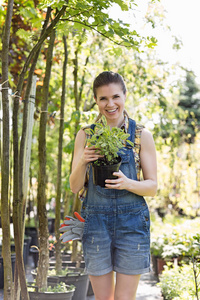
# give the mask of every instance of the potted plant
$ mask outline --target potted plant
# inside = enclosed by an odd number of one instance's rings
[[[94,124],[94,128],[90,128],[86,129],[86,133],[91,137],[87,141],[89,147],[94,146],[96,147],[102,157],[92,163],[93,177],[94,184],[105,188],[105,179],[116,179],[117,177],[113,175],[113,172],[118,172],[121,162],[120,152],[123,154],[122,148],[124,148],[127,143],[133,146],[133,144],[128,138],[131,134],[125,133],[123,129],[116,127],[111,127],[107,125],[106,118],[102,115],[102,122]]]
[[[62,282],[68,285],[72,285],[76,288],[72,297],[72,300],[85,300],[87,295],[89,280],[88,275],[85,271],[84,268],[67,267],[67,268],[63,267],[59,274],[56,273],[56,269],[54,267],[50,267],[48,271],[47,281],[49,286],[56,286],[56,285],[61,283]],[[35,280],[37,273],[37,269],[31,272],[32,275]]]
[[[69,286],[62,282],[59,283],[54,286],[49,285],[45,291],[41,289],[42,290],[38,291],[38,287],[33,283],[28,285],[28,289],[30,300],[34,300],[38,299],[43,300],[56,300],[54,299],[63,300],[72,300],[73,294],[74,296],[75,287],[72,285]]]

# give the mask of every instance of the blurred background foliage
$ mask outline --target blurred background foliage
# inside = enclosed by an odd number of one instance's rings
[[[70,198],[70,207],[72,207],[73,196],[70,191],[68,180],[70,172],[74,140],[78,128],[86,124],[92,123],[95,119],[97,112],[92,92],[92,82],[96,75],[104,70],[112,70],[119,73],[124,77],[128,91],[126,107],[130,116],[140,123],[144,124],[153,134],[157,150],[158,162],[158,194],[152,199],[148,199],[149,207],[162,216],[169,212],[174,214],[192,217],[199,215],[200,205],[199,195],[200,181],[199,133],[200,119],[200,88],[196,82],[194,73],[190,70],[186,70],[179,65],[172,65],[159,59],[152,44],[148,47],[140,46],[139,50],[132,47],[126,47],[120,46],[87,27],[75,22],[62,21],[57,24],[49,92],[48,107],[47,142],[47,170],[48,178],[47,197],[50,204],[55,196],[58,130],[59,126],[59,115],[62,87],[62,67],[64,52],[62,37],[67,32],[67,43],[68,57],[67,72],[63,154],[62,175],[62,202],[66,195]],[[15,1],[11,32],[9,56],[10,63],[9,70],[9,84],[14,93],[18,77],[26,58],[38,39],[45,14],[47,2],[31,0],[27,1]],[[41,109],[41,102],[48,38],[42,46],[35,73],[37,77],[37,88],[34,127],[31,160],[31,178],[34,182],[30,190],[30,198],[32,193],[36,193],[37,185],[38,161],[38,134]],[[151,24],[154,29],[158,26],[166,26],[163,21],[165,17],[159,2],[154,4],[150,2],[145,21],[146,24]],[[0,9],[1,35],[5,21],[6,3]],[[23,93],[22,95],[19,116],[19,130],[22,122],[23,112]],[[75,79],[77,81],[78,107],[75,99]],[[77,68],[77,78],[74,77],[75,68]],[[12,100],[10,104],[12,112]],[[138,35],[138,39],[143,38]]]
[[[55,218],[57,194],[58,160],[58,145],[61,114],[60,110],[61,106],[63,77],[63,65],[64,57],[67,53],[64,129],[64,137],[62,149],[61,184],[61,195],[60,199],[61,207],[61,217],[67,214],[73,214],[74,210],[80,209],[80,204],[76,196],[70,191],[69,182],[75,137],[80,127],[93,123],[98,114],[92,91],[92,84],[95,77],[104,70],[111,70],[119,73],[124,77],[127,87],[127,93],[126,108],[131,118],[142,124],[152,132],[156,144],[158,163],[158,191],[155,197],[146,199],[151,212],[152,226],[152,251],[163,256],[176,253],[191,252],[190,242],[198,230],[200,213],[200,89],[193,71],[184,68],[179,64],[172,64],[168,60],[162,61],[156,51],[156,39],[150,36],[144,37],[138,32],[130,28],[130,24],[120,20],[113,19],[109,16],[108,9],[112,12],[112,4],[119,5],[122,11],[131,11],[133,19],[137,18],[136,1],[132,0],[128,1],[117,0],[113,1],[84,1],[16,0],[14,5],[9,48],[9,86],[10,108],[10,166],[9,199],[10,212],[12,216],[13,192],[13,156],[12,117],[14,105],[13,101],[21,74],[29,56],[41,38],[42,25],[51,6],[49,24],[53,22],[57,13],[66,5],[66,11],[54,28],[56,34],[53,51],[52,65],[48,95],[48,108],[46,129],[46,202],[47,214],[49,218]],[[37,207],[39,160],[38,141],[42,111],[44,81],[46,68],[47,54],[50,34],[42,43],[40,53],[34,73],[37,77],[36,99],[35,104],[29,184],[26,215],[26,226],[37,222]],[[186,272],[192,278],[192,264],[188,265],[188,260],[181,270],[172,269],[170,265],[162,279],[161,287],[167,299],[177,299],[177,293],[181,293],[181,299],[187,299],[191,293],[198,295],[198,291],[178,290]],[[143,25],[155,29],[162,27],[167,31],[171,31],[165,20],[165,12],[160,1],[153,0],[148,3],[148,8],[143,20]],[[23,119],[25,108],[25,93],[28,80],[29,67],[24,78],[22,92],[19,97],[18,123],[19,141],[21,141],[23,130]],[[0,35],[3,36],[8,1],[2,1],[0,8]],[[171,36],[174,40],[173,49],[177,52],[183,46],[179,37]],[[177,279],[176,284],[169,287],[173,276]],[[0,88],[3,89],[2,73],[0,73]],[[0,136],[2,145],[2,123],[0,122]],[[67,43],[67,52],[64,51],[64,38]],[[2,52],[2,40],[0,40],[0,52]],[[0,110],[2,113],[2,105],[0,100]],[[193,235],[188,237],[186,231]],[[195,255],[199,260],[199,252]],[[0,153],[2,158],[2,147]],[[2,60],[0,65],[2,69]]]

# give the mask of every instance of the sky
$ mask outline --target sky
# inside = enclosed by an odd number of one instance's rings
[[[177,62],[186,68],[194,71],[197,77],[197,81],[200,81],[200,37],[199,33],[200,25],[200,0],[159,0],[164,9],[165,18],[164,23],[170,26],[171,31],[165,30],[159,25],[154,29],[152,29],[151,25],[145,27],[144,17],[146,13],[148,5],[147,6],[148,0],[135,0],[138,6],[134,8],[135,12],[121,12],[119,7],[116,5],[112,11],[112,17],[117,16],[123,20],[132,24],[132,28],[137,30],[143,35],[150,35],[155,36],[158,40],[158,45],[155,49],[161,59],[165,61],[168,61],[173,64]],[[175,36],[182,41],[182,45],[181,50],[178,51],[172,50],[172,45],[174,41],[171,36]]]
[[[166,22],[170,25],[172,33],[177,37],[181,38],[183,44],[180,51],[174,51],[173,59],[178,61],[185,66],[193,70],[198,77],[198,81],[200,78],[200,37],[199,33],[200,25],[200,19],[199,15],[200,11],[200,0],[161,0],[161,2],[167,11],[166,16]],[[167,54],[168,49],[167,42],[168,41],[164,41],[164,35],[162,39],[163,44],[160,50],[162,54],[163,53]]]

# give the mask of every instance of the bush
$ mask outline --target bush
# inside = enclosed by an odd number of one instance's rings
[[[165,268],[161,275],[159,277],[160,281],[157,285],[161,287],[162,293],[165,299],[168,300],[193,300],[197,299],[197,297],[195,293],[195,283],[193,269],[193,265],[191,262],[190,264],[186,264],[181,266],[173,266],[169,264],[163,268]],[[198,278],[198,282],[200,285],[200,281]]]
[[[195,220],[186,220],[181,224],[174,225],[170,224],[158,224],[156,227],[152,225],[153,228],[151,242],[151,254],[156,256],[161,257],[167,260],[170,260],[170,258],[181,257],[182,259],[190,257],[194,254],[194,249],[193,240],[194,236],[198,231],[200,219],[196,218]]]

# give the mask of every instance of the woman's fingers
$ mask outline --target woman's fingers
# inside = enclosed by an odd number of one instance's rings
[[[120,171],[118,172],[114,172],[113,175],[119,177],[116,179],[106,179],[105,182],[105,187],[109,189],[109,188],[112,189],[126,189],[127,183],[127,177]]]
[[[84,157],[86,162],[94,161],[98,159],[99,158],[103,157],[103,155],[100,155],[100,153],[97,148],[94,147],[96,146],[92,146],[90,147],[86,146],[84,152]]]

